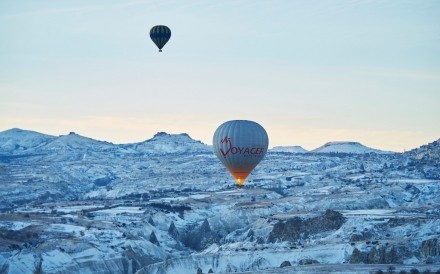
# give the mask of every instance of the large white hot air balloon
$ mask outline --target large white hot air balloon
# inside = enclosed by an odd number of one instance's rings
[[[245,180],[251,172],[265,156],[268,148],[268,136],[264,128],[256,122],[245,120],[232,120],[224,123],[218,127],[213,136],[213,146],[215,154],[219,159],[228,169],[240,187],[242,186]]]

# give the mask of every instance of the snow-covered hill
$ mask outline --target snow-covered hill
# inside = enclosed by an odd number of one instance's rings
[[[0,152],[0,273],[169,273],[196,274],[199,270],[204,273],[270,273],[321,272],[370,273],[376,271],[440,271],[440,167],[437,159],[438,141],[407,153],[370,153],[357,143],[347,145],[351,149],[330,153],[269,153],[250,175],[243,189],[237,189],[232,178],[215,156],[210,147],[192,139],[188,135],[159,133],[149,140],[135,144],[117,145],[73,134],[56,137],[27,131],[0,133],[0,144],[21,144],[13,149]]]
[[[382,154],[387,153],[391,153],[384,151],[375,149],[367,147],[363,145],[358,142],[329,142],[320,147],[310,151],[310,153],[339,153],[354,154],[377,153]]]
[[[165,154],[188,153],[211,153],[213,148],[193,139],[187,134],[168,134],[164,132],[159,132],[152,138],[142,142],[130,144],[115,144],[97,140],[82,136],[72,132],[66,135],[62,135],[57,137],[26,130],[18,129],[13,129],[0,132],[0,155],[41,154],[51,154],[53,160],[60,160],[64,157],[72,157],[77,159],[76,155],[87,155],[106,152],[118,155],[134,153],[141,154]]]
[[[26,153],[30,150],[35,149],[50,142],[56,138],[56,137],[49,135],[43,134],[36,132],[14,128],[4,131],[0,132],[0,154],[15,154]]]
[[[40,150],[78,150],[83,151],[85,150],[102,151],[110,149],[115,145],[111,143],[95,140],[90,138],[79,135],[71,131],[68,135],[62,135],[54,139],[50,142],[44,145],[39,147]]]
[[[422,146],[405,153],[405,154],[410,155],[416,159],[421,160],[436,160],[440,163],[440,139],[437,140],[433,142]]]
[[[305,153],[308,151],[300,146],[276,146],[269,150],[272,152],[280,152],[297,153]]]
[[[123,147],[132,149],[140,153],[153,154],[176,153],[197,153],[212,152],[213,149],[199,141],[193,140],[189,135],[185,133],[181,134],[168,134],[164,132],[160,132],[155,134],[153,138],[143,142],[125,145]]]

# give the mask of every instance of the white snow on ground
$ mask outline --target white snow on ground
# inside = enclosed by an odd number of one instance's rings
[[[136,207],[115,207],[117,208],[106,209],[102,209],[95,211],[97,213],[110,214],[112,215],[124,213],[137,214],[143,214],[145,210],[140,209],[142,208]]]
[[[7,273],[13,274],[26,273],[32,273],[35,269],[35,255],[31,253],[27,253],[17,252],[17,253],[10,257],[6,259],[9,263],[9,268]]]
[[[60,232],[71,233],[79,235],[81,230],[82,232],[85,228],[81,226],[72,225],[66,224],[50,224],[47,228],[46,226],[46,231],[51,231]]]
[[[152,202],[173,202],[184,201],[188,199],[188,197],[170,197],[168,198],[163,198],[153,199],[149,200]]]
[[[340,263],[346,259],[347,251],[353,248],[343,244],[336,244],[334,245],[324,246],[307,249],[282,251],[266,250],[251,252],[237,252],[233,251],[225,252],[220,252],[211,255],[207,254],[197,254],[187,257],[168,260],[166,264],[160,263],[149,266],[143,269],[140,273],[152,273],[150,274],[169,273],[194,274],[194,269],[201,268],[205,273],[215,265],[216,273],[224,273],[245,271],[246,270],[251,272],[263,269],[278,268],[282,262],[287,261],[295,263],[300,260],[313,258],[318,260],[325,264]]]
[[[193,199],[202,199],[207,198],[212,196],[208,194],[196,194],[194,195],[190,195],[189,197]]]
[[[15,231],[20,230],[31,225],[37,224],[39,223],[34,221],[30,222],[15,221],[13,222],[0,222],[0,228],[5,229],[11,230]]]
[[[84,205],[80,206],[60,206],[56,208],[57,211],[65,213],[75,213],[82,210],[87,210],[92,209],[101,208],[104,206],[88,205]]]
[[[403,183],[420,184],[440,184],[440,180],[421,179],[389,179],[388,182],[391,183]]]
[[[45,252],[42,254],[43,264],[43,269],[50,273],[51,272],[56,272],[65,267],[69,265],[75,264],[75,263],[72,259],[72,257],[68,254],[59,250],[50,250],[52,251]]]
[[[367,210],[369,209],[364,209],[362,210],[342,210],[341,212],[344,216],[349,217],[355,217],[376,218],[387,218],[394,217],[396,212],[396,210],[388,209],[373,209]]]

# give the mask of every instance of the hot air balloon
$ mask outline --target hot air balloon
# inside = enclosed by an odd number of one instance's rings
[[[213,146],[215,154],[219,159],[227,168],[235,179],[239,187],[243,186],[245,180],[252,171],[264,157],[268,148],[268,136],[264,128],[256,122],[245,120],[232,120],[224,123],[217,128],[213,137]]]
[[[167,43],[171,36],[171,30],[166,26],[162,25],[159,25],[152,27],[150,31],[150,37],[159,49],[159,52],[162,52],[162,49],[166,43]]]

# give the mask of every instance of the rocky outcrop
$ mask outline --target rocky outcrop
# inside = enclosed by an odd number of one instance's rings
[[[274,225],[274,229],[270,232],[268,240],[269,242],[284,241],[289,241],[294,242],[307,237],[311,235],[328,231],[335,230],[339,229],[345,221],[345,219],[342,214],[336,211],[331,210],[327,210],[322,216],[320,216],[304,220],[298,217],[295,217],[286,221],[280,221]]]
[[[361,232],[355,233],[351,235],[350,240],[351,242],[364,241],[372,239],[373,235],[370,231],[363,231]]]
[[[252,229],[250,230],[249,231],[246,237],[246,238],[250,240],[248,241],[254,241],[254,238],[255,234],[253,230]]]
[[[440,243],[437,238],[431,238],[433,239],[426,240],[422,242],[420,250],[420,256],[421,258],[426,260],[427,263],[435,263],[440,262]]]
[[[158,262],[162,258],[157,258],[155,255],[149,254],[144,253],[142,249],[137,247],[131,247],[131,246],[125,249],[124,255],[122,259],[122,262],[124,266],[127,271],[124,271],[124,273],[128,273],[131,269],[133,273],[142,268],[143,266],[151,264]],[[97,272],[99,271],[95,271],[93,272]],[[65,272],[68,273],[70,272]]]
[[[429,264],[434,263],[440,263],[440,242],[436,237],[422,242],[419,249],[411,250],[407,246],[401,245],[377,245],[366,250],[362,251],[357,248],[354,249],[351,255],[350,262],[352,264],[357,264],[361,263],[368,264],[401,264],[407,259],[414,257],[418,258],[420,262]]]
[[[155,256],[158,254],[145,254],[143,249],[129,246],[125,247],[122,252],[107,254],[99,253],[99,250],[92,248],[76,253],[69,253],[55,249],[48,249],[49,245],[46,245],[44,250],[34,249],[32,253],[25,251],[17,252],[13,260],[6,260],[2,261],[3,258],[0,254],[0,273],[47,273],[54,274],[77,273],[134,273],[146,265],[154,264],[165,259]],[[89,255],[83,256],[80,254],[87,254]]]
[[[365,263],[367,261],[368,255],[365,253],[361,251],[357,248],[356,247],[353,251],[349,262],[351,263],[349,264],[354,264]]]
[[[402,263],[402,259],[399,255],[397,249],[393,246],[389,247],[381,246],[378,246],[371,248],[369,253],[368,254],[368,259],[367,263],[374,264],[385,264],[398,263]]]
[[[197,229],[190,230],[187,234],[181,237],[181,242],[185,245],[197,251],[200,251],[213,244],[214,243],[219,243],[220,239],[218,235],[213,231],[211,230],[209,222],[205,219],[201,226]]]
[[[406,154],[413,156],[414,158],[418,160],[433,161],[437,161],[437,164],[440,159],[440,139],[438,139],[438,140],[410,151],[405,153]]]
[[[148,223],[153,226],[157,226],[156,225],[154,221],[151,216],[150,216],[148,220]]]
[[[381,245],[377,245],[366,251],[360,251],[359,249],[355,248],[352,253],[350,260],[350,264],[357,264],[361,263],[370,264],[402,264],[405,259],[412,257],[412,253],[404,246],[392,245],[393,246]]]
[[[160,246],[160,244],[154,232],[155,231],[152,231],[149,238],[149,241],[154,244],[158,246]]]
[[[319,264],[319,261],[312,259],[303,259],[299,260],[298,264],[301,265],[306,265]]]
[[[180,236],[180,235],[174,223],[175,222],[172,222],[169,227],[168,232],[170,236],[176,240],[178,240]]]
[[[427,179],[432,179],[436,180],[440,179],[440,171],[439,166],[440,168],[440,138],[438,140],[405,153],[404,154],[413,158],[413,161],[407,163],[406,168],[412,170],[410,169],[415,169],[419,171]]]

